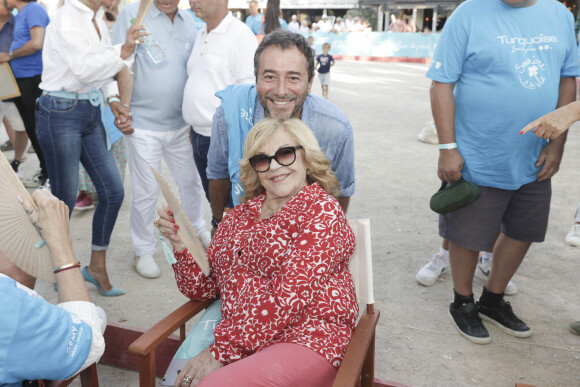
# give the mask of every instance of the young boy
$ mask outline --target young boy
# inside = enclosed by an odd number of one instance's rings
[[[318,69],[320,82],[321,82],[322,92],[324,98],[328,98],[328,88],[330,76],[330,67],[334,65],[334,60],[332,56],[328,54],[331,47],[329,43],[322,44],[323,54],[321,54],[316,57],[316,68]]]

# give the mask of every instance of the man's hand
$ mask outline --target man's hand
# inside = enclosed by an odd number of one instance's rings
[[[541,182],[551,178],[553,176],[558,172],[560,163],[562,158],[564,147],[564,141],[551,141],[544,147],[540,154],[536,163],[537,167],[544,165],[540,171],[537,175],[537,180]]]
[[[0,52],[0,64],[7,62],[9,62],[11,59],[8,53],[4,52]]]
[[[123,105],[118,102],[114,101],[110,103],[110,107],[115,117],[115,124],[120,131],[125,135],[129,135],[133,133],[134,129],[132,125],[132,116],[129,107]]]
[[[203,378],[219,368],[223,367],[223,364],[215,359],[209,350],[209,348],[206,348],[195,357],[189,360],[182,370],[179,373],[174,385],[176,387],[188,387],[197,385]],[[191,383],[183,382],[183,380],[187,375],[192,379]]]
[[[462,175],[461,172],[463,168],[464,161],[457,149],[444,149],[440,151],[438,163],[438,176],[440,180],[445,181],[452,184],[460,179]]]

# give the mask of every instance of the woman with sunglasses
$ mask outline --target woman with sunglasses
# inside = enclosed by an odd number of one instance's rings
[[[190,299],[211,299],[220,295],[222,319],[215,329],[215,343],[190,360],[181,371],[175,386],[197,385],[202,386],[232,385],[241,386],[324,386],[331,385],[353,332],[358,311],[353,281],[347,264],[354,248],[354,235],[335,196],[337,192],[338,183],[311,130],[299,119],[288,120],[264,119],[251,129],[246,139],[240,177],[246,193],[244,201],[224,217],[207,251],[211,272],[206,278],[174,231],[176,222],[166,211],[159,210],[162,234],[172,242],[177,263],[173,265],[179,290]]]

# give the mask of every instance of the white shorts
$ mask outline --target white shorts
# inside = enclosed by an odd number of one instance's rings
[[[10,123],[13,129],[20,132],[25,131],[25,128],[21,117],[16,106],[14,102],[8,102],[0,101],[0,122],[6,117]]]
[[[318,74],[320,81],[320,82],[322,86],[327,85],[329,85],[330,75],[329,71],[328,73],[320,73]]]

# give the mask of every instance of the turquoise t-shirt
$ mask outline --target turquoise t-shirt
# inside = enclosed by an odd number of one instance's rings
[[[61,308],[51,304],[43,299],[32,297],[23,290],[16,287],[16,282],[10,278],[0,275],[0,386],[22,385],[22,380],[48,379],[53,380],[60,380],[72,377],[85,362],[90,352],[92,341],[92,328],[78,317]]]
[[[469,0],[460,5],[447,21],[440,37],[427,77],[442,83],[454,83],[455,109],[455,133],[459,151],[465,161],[462,173],[465,179],[479,185],[511,190],[536,180],[536,176],[541,168],[535,166],[538,156],[547,142],[532,134],[520,135],[519,131],[527,124],[556,108],[561,78],[580,76],[578,50],[576,45],[573,16],[568,9],[556,0],[537,0],[531,7],[513,8],[498,0]]]

